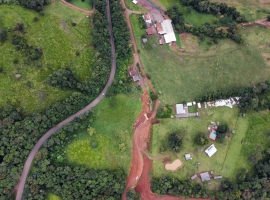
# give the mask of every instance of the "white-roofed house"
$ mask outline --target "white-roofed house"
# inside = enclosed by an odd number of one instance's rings
[[[185,114],[185,112],[183,104],[176,104],[176,114]]]
[[[214,145],[213,143],[212,145],[205,150],[205,154],[206,152],[210,158],[211,157],[217,152],[217,150]]]
[[[136,1],[138,0],[136,0],[131,1],[135,4],[139,3]]]
[[[187,105],[188,106],[192,106],[192,102],[188,102]]]
[[[167,19],[162,22],[161,21],[162,30],[161,28],[157,28],[158,33],[164,36],[165,43],[169,43],[174,42],[176,41],[176,37],[173,29],[172,24],[170,19]]]

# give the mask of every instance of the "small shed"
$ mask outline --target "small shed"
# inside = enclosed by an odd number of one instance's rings
[[[137,0],[133,0],[132,3],[137,4],[138,3]]]
[[[198,108],[201,108],[201,103],[197,103]]]
[[[217,179],[222,179],[224,177],[220,176],[214,176],[215,181]]]
[[[195,175],[191,176],[191,180],[194,180],[198,177],[196,173]]]
[[[143,38],[142,41],[144,44],[147,43],[148,39],[147,41],[147,38]]]
[[[192,106],[192,102],[188,102],[187,105],[188,106]]]
[[[192,158],[190,154],[185,154],[186,161],[187,160],[192,160]]]
[[[205,154],[206,152],[210,158],[212,156],[217,152],[217,150],[214,145],[213,143],[212,145],[205,150]]]
[[[210,181],[210,177],[208,172],[205,172],[200,174],[202,182],[209,181]]]
[[[185,112],[183,104],[176,104],[176,114],[185,114]]]
[[[133,69],[134,70],[129,71],[130,76],[132,77],[134,82],[136,82],[140,80],[139,74],[137,70]]]

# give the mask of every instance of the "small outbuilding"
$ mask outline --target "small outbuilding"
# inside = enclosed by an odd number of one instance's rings
[[[208,172],[205,172],[200,174],[202,182],[209,181],[210,181],[210,176]]]
[[[192,102],[188,102],[187,105],[188,106],[192,106]]]
[[[137,4],[138,3],[137,0],[133,0],[132,3]]]
[[[144,44],[147,43],[148,39],[147,41],[147,38],[143,38],[142,41]]]
[[[183,104],[176,104],[176,114],[185,114],[185,112]]]
[[[191,180],[194,180],[198,177],[196,173],[195,175],[191,176]]]
[[[201,103],[197,103],[198,108],[201,108]]]
[[[137,70],[133,69],[134,70],[129,71],[130,76],[132,77],[134,82],[136,82],[140,80],[139,74]]]
[[[222,179],[224,177],[220,176],[214,176],[215,181],[217,179]]]
[[[187,160],[192,160],[192,158],[190,154],[185,154],[186,161]]]
[[[205,150],[205,154],[206,152],[210,158],[211,157],[217,152],[217,150],[214,145],[213,143],[212,145]]]

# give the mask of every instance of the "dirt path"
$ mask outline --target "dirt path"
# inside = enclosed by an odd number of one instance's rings
[[[68,1],[62,0],[61,1],[61,2],[74,9],[84,12],[85,14],[89,14],[89,15],[93,14],[95,9],[94,8],[91,10],[87,10],[76,6],[67,2]]]
[[[58,124],[43,135],[31,151],[27,159],[23,169],[23,172],[20,179],[20,180],[16,187],[13,189],[17,190],[16,200],[21,200],[27,176],[31,166],[33,160],[36,153],[45,141],[53,134],[62,127],[73,121],[74,119],[87,112],[101,101],[105,95],[109,86],[112,84],[116,70],[116,62],[115,47],[112,29],[111,18],[109,4],[109,0],[106,0],[107,4],[107,14],[109,23],[110,39],[111,45],[112,59],[112,63],[110,75],[107,83],[102,91],[98,97],[92,102],[84,108],[68,118]]]
[[[155,94],[156,92],[156,91],[153,85],[149,79],[147,78],[146,73],[144,69],[139,56],[137,47],[135,38],[133,32],[131,24],[129,17],[130,14],[134,13],[139,14],[137,13],[141,14],[140,12],[128,10],[125,4],[124,0],[121,0],[122,7],[126,10],[124,12],[129,29],[131,37],[131,40],[133,45],[133,49],[134,61],[133,65],[136,66],[136,63],[139,63],[141,72],[142,72],[143,76],[143,80],[140,81],[140,84],[144,90],[146,88],[146,84],[145,86],[146,82],[148,85]]]

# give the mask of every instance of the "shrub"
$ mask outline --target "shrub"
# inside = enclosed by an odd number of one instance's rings
[[[208,140],[205,134],[203,133],[198,133],[196,136],[195,141],[194,139],[195,144],[200,145],[204,145],[208,143]]]
[[[0,29],[0,42],[3,43],[7,40],[7,31],[3,29]]]
[[[35,22],[37,22],[39,20],[38,17],[34,17],[33,20]]]
[[[91,141],[93,142],[90,142],[90,147],[93,149],[97,147],[98,145],[99,144],[95,141]]]
[[[168,138],[169,147],[172,151],[177,153],[181,151],[180,150],[182,143],[182,139],[179,133],[175,132],[173,133],[171,133]]]
[[[267,18],[268,21],[270,21],[270,15],[268,15]]]

